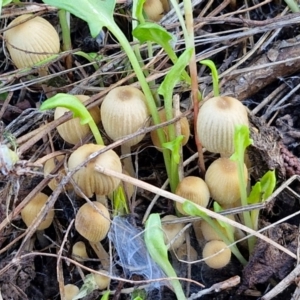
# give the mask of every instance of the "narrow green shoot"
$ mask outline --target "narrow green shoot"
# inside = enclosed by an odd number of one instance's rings
[[[249,204],[254,204],[259,203],[264,201],[269,197],[270,197],[274,190],[276,186],[276,179],[275,172],[274,170],[272,171],[268,171],[252,188],[247,200]],[[258,224],[259,210],[254,210],[252,211],[251,212],[251,218],[254,230],[258,230]]]
[[[249,136],[249,130],[248,126],[244,125],[239,125],[235,127],[234,140],[235,153],[229,158],[237,163],[239,180],[239,185],[241,197],[241,202],[242,206],[248,206],[247,197],[247,192],[244,173],[244,163],[245,151],[248,146],[252,144],[252,141]],[[246,211],[243,214],[245,225],[250,228],[253,228],[252,219],[251,221],[250,212]],[[248,243],[249,253],[253,251],[256,240],[254,236],[253,236],[248,239]]]
[[[88,53],[82,51],[78,51],[73,54],[76,55],[80,56],[84,58],[90,62],[95,62],[100,61],[103,57],[102,55],[98,55],[100,54],[94,52]],[[99,69],[99,65],[98,67],[97,63],[93,63],[93,67],[97,70]]]
[[[179,182],[179,179],[178,166],[180,162],[180,154],[179,156],[181,144],[184,137],[185,136],[182,135],[178,136],[169,142],[164,143],[162,146],[167,149],[171,151],[171,168],[170,166],[171,172],[171,178],[169,178],[170,183],[171,187],[171,190],[175,191],[177,186]]]
[[[79,117],[81,125],[88,124],[95,138],[96,142],[100,145],[104,145],[104,143],[100,133],[96,124],[86,107],[81,102],[78,98],[72,95],[60,93],[48,99],[41,105],[40,110],[44,111],[45,110],[52,109],[58,107],[64,107],[72,111],[74,117]]]
[[[198,209],[194,204],[194,203],[188,200],[183,203],[183,210],[188,214],[192,216],[196,216],[200,217],[208,223],[217,233],[222,239],[227,246],[230,246],[230,249],[232,252],[240,262],[242,265],[246,265],[247,263],[246,259],[243,256],[240,252],[236,245],[236,244],[231,245],[234,241],[232,230],[230,235],[231,239],[226,235],[223,234],[223,233],[218,226],[216,226],[212,219],[203,212]],[[229,225],[228,224],[224,225],[228,230],[230,229]]]
[[[297,1],[293,0],[284,0],[292,12],[295,13],[300,12],[300,11]]]
[[[149,253],[152,258],[160,267],[168,277],[176,278],[178,276],[170,263],[168,257],[168,250],[164,242],[163,229],[162,231],[161,220],[159,214],[151,214],[146,222],[145,227],[145,231],[144,238],[147,249]],[[175,293],[178,300],[186,299],[181,285],[178,279],[173,279],[170,281],[173,287]]]
[[[204,60],[200,61],[201,64],[206,66],[210,68],[212,75],[213,85],[213,89],[214,95],[215,97],[219,96],[219,78],[217,70],[215,65],[213,61],[211,60]]]
[[[113,203],[113,216],[128,214],[129,212],[126,199],[125,192],[121,184],[113,193],[112,195]]]

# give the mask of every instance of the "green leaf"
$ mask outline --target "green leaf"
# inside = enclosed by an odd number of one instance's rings
[[[179,152],[181,145],[182,141],[184,137],[183,135],[179,135],[181,136],[177,136],[176,139],[173,140],[169,142],[163,143],[162,147],[169,149],[171,152],[171,159],[177,164],[179,164],[180,160],[180,156]]]
[[[255,204],[261,202],[262,197],[262,193],[261,182],[257,182],[252,188],[250,193],[247,199],[247,202],[250,204]]]
[[[64,107],[68,109],[73,112],[73,116],[79,118],[81,125],[88,124],[95,138],[96,142],[100,145],[104,145],[104,143],[100,133],[96,124],[94,120],[85,106],[81,102],[78,98],[72,95],[68,94],[59,93],[45,101],[40,107],[41,111],[51,109],[58,107]]]
[[[196,216],[200,217],[204,219],[204,218],[208,217],[206,213],[203,212],[196,207],[194,203],[188,200],[187,200],[183,203],[182,207],[185,212],[186,213],[191,216]]]
[[[101,298],[101,300],[108,300],[109,299],[110,291],[106,291],[108,292],[105,292]]]
[[[82,125],[87,124],[91,121],[93,120],[90,114],[82,102],[76,97],[72,95],[68,94],[59,93],[54,96],[48,99],[40,105],[40,110],[45,110],[52,109],[58,107],[64,107],[68,109],[73,112],[74,117],[76,117],[80,118],[80,122]]]
[[[92,37],[96,37],[99,33],[103,27],[110,27],[114,23],[113,16],[116,0],[82,0],[78,1],[70,0],[43,0],[44,3],[54,6],[61,9],[64,9],[69,12],[88,23]]]
[[[193,51],[192,47],[191,49],[186,49],[180,56],[177,61],[166,75],[164,80],[158,89],[158,93],[168,99],[168,95],[173,93],[173,90],[178,82],[180,81],[180,76],[183,72],[188,64],[191,58]]]
[[[235,151],[230,158],[231,160],[238,161],[244,161],[244,154],[247,147],[253,143],[253,139],[250,139],[249,127],[245,125],[236,125],[235,129],[234,138],[234,145]]]
[[[263,200],[265,200],[272,195],[273,192],[276,186],[276,179],[275,170],[272,170],[272,171],[265,172],[267,173],[261,178],[260,183],[261,181],[261,188],[263,195]]]
[[[141,43],[146,42],[154,42],[164,47],[170,47],[170,43],[173,39],[174,41],[174,36],[169,33],[169,32],[159,25],[155,23],[146,22],[142,24],[140,24],[134,29],[132,33],[134,37],[140,41]]]
[[[93,291],[98,289],[98,286],[95,281],[93,274],[88,274],[85,278],[82,286],[79,291],[79,293],[71,300],[75,300],[80,299],[92,293]]]
[[[219,96],[219,79],[217,70],[215,65],[213,61],[211,60],[203,60],[199,62],[201,63],[200,64],[204,65],[210,68],[212,74],[213,86],[214,95],[215,97]]]
[[[136,0],[137,2],[135,15],[136,17],[139,21],[139,22],[144,21],[143,10],[143,6],[146,0]]]
[[[172,277],[177,277],[176,273],[168,259],[168,250],[164,242],[164,238],[159,214],[151,214],[146,222],[145,228],[145,232],[144,237],[146,246],[149,253],[152,258],[161,268],[167,276]],[[172,279],[171,282],[178,300],[186,299],[182,289],[182,287],[178,279]]]

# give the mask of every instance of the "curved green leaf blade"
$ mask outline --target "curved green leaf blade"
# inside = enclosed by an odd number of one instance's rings
[[[78,1],[70,0],[43,0],[44,3],[48,4],[67,11],[88,23],[92,37],[96,37],[104,26],[110,28],[112,24],[115,24],[113,18],[113,14],[115,6],[116,0],[82,0]]]

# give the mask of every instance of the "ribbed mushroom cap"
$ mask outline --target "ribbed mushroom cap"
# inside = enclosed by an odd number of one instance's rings
[[[17,67],[18,68],[30,67],[39,62],[55,54],[59,53],[60,45],[59,37],[54,27],[46,20],[39,16],[32,18],[31,14],[25,14],[18,17],[11,22],[4,33],[4,37],[6,41],[6,46],[10,54],[12,60]],[[21,22],[25,23],[20,24]]]
[[[149,112],[146,103],[146,99],[143,93],[136,88],[129,86],[121,86],[113,89],[107,94],[101,106],[101,119],[104,128],[109,137],[115,141],[123,137],[134,133],[148,124]],[[133,146],[142,140],[144,136],[144,133],[125,143],[128,146]]]
[[[208,151],[215,153],[220,153],[226,156],[230,156],[234,151],[234,133],[236,125],[249,125],[248,117],[246,107],[237,99],[230,97],[222,96],[224,97],[218,96],[220,97],[215,97],[208,100],[200,107],[197,122],[197,131],[200,142]]]
[[[231,251],[226,245],[223,241],[216,240],[212,240],[212,241],[207,242],[203,249],[203,250],[202,254],[206,264],[211,268],[215,269],[219,269],[224,267],[230,262],[231,256]],[[223,251],[214,256],[210,257],[210,256],[215,254],[219,252],[221,250]]]
[[[75,228],[80,234],[82,236],[92,243],[97,243],[104,239],[109,231],[110,225],[110,215],[108,209],[104,205],[96,201],[92,203],[99,209],[101,213],[98,212],[91,204],[87,203],[81,206],[77,213],[75,220]]]
[[[210,196],[209,190],[205,182],[199,177],[192,176],[188,176],[183,179],[177,186],[175,194],[176,194],[201,206],[206,207],[208,204]],[[176,203],[176,207],[178,211],[182,214],[186,215],[186,214],[182,208],[182,204],[177,202]]]
[[[168,223],[163,223],[162,225],[162,229],[164,233],[164,238],[165,244],[169,244],[172,241],[174,242],[172,244],[170,248],[175,250],[181,246],[184,243],[185,239],[185,234],[183,233],[180,235],[177,234],[184,228],[184,224],[182,223],[174,223],[166,224]],[[166,215],[160,220],[163,221],[171,221],[180,219],[177,216],[173,215]],[[176,236],[176,238],[174,241],[173,240]]]
[[[60,136],[67,142],[74,145],[81,141],[87,134],[91,132],[88,124],[83,124],[85,125],[80,124],[80,118],[73,118],[58,126],[57,130]],[[88,110],[97,125],[101,121],[100,115],[100,111],[99,107],[94,107]],[[54,117],[55,120],[70,111],[66,108],[62,107],[57,107],[55,110]],[[75,95],[82,103],[86,102],[89,98],[89,96],[83,95]]]
[[[47,201],[48,200],[48,196],[46,194],[42,193],[38,193],[35,197],[33,197],[30,201],[21,211],[21,216],[23,220],[27,227],[29,227],[40,212],[43,207]],[[43,230],[49,227],[51,224],[53,220],[54,216],[54,211],[53,209],[49,209],[47,214],[45,218],[40,224],[37,228],[37,230]]]
[[[162,2],[159,0],[146,0],[144,4],[143,8],[148,18],[153,21],[156,22],[160,21],[164,14],[164,10]]]
[[[237,162],[233,161],[228,158],[220,158],[216,160],[209,166],[205,175],[205,181],[209,189],[211,197],[221,205],[227,208],[237,202],[240,198],[240,193],[239,182]],[[246,166],[244,164],[244,170],[245,182],[247,185],[248,175]]]
[[[181,135],[183,135],[182,145],[184,146],[188,142],[190,134],[190,130],[189,123],[186,117],[184,117],[180,119]],[[151,131],[150,134],[152,142],[157,148],[157,149],[161,151],[162,150],[162,146],[160,143],[156,129],[155,131]],[[166,120],[166,116],[165,109],[163,109],[158,112],[161,122],[165,122]],[[169,142],[168,128],[167,127],[163,127],[162,129],[166,137],[166,141]]]
[[[120,159],[118,155],[112,150],[109,150],[99,155],[94,159],[93,159],[85,166],[81,168],[73,175],[73,179],[84,193],[89,198],[93,196],[93,194],[100,195],[108,195],[116,189],[120,182],[120,180],[114,177],[108,176],[98,172],[95,170],[95,166],[98,165],[103,167],[107,169],[113,170],[117,172],[122,173],[122,167]],[[73,152],[70,157],[68,161],[68,166],[69,170],[73,170],[80,164],[86,160],[91,154],[96,152],[106,147],[102,145],[89,144],[85,144]]]

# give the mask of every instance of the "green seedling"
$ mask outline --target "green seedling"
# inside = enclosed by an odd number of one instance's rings
[[[78,51],[73,54],[76,55],[83,57],[91,63],[93,63],[93,66],[95,70],[98,70],[99,68],[98,64],[94,62],[100,61],[103,57],[97,53],[91,52],[92,53],[87,53],[82,51]]]
[[[104,143],[100,133],[96,124],[86,107],[82,104],[78,98],[72,95],[60,93],[52,97],[47,100],[41,105],[40,110],[45,110],[52,109],[58,107],[64,107],[72,111],[74,117],[78,117],[82,125],[88,124],[95,138],[96,142],[100,145],[104,145]]]
[[[126,199],[125,193],[123,187],[120,185],[113,193],[112,197],[113,201],[113,216],[128,214],[129,212]]]
[[[167,247],[164,242],[163,229],[162,231],[161,220],[159,214],[151,214],[146,222],[145,227],[145,231],[144,238],[147,249],[149,253],[152,258],[160,267],[168,277],[176,278],[177,277],[176,273],[168,259],[168,251]],[[172,279],[171,282],[175,293],[178,300],[186,299],[181,285],[178,279]]]
[[[253,143],[252,139],[250,139],[250,135],[248,126],[244,125],[236,126],[234,136],[234,147],[235,151],[230,158],[232,160],[236,162],[238,167],[239,185],[241,197],[241,202],[242,206],[247,206],[248,202],[247,201],[247,194],[246,185],[244,177],[244,163],[245,151],[247,147]],[[244,211],[243,214],[245,225],[250,228],[253,228],[252,220],[248,211]],[[248,243],[249,253],[253,251],[255,243],[255,237],[253,236],[248,239]]]
[[[218,226],[216,226],[212,219],[205,213],[201,211],[195,206],[193,202],[192,202],[188,200],[183,203],[183,210],[188,214],[191,216],[195,216],[200,217],[208,223],[217,233],[222,239],[226,245],[230,247],[230,249],[232,252],[240,262],[242,265],[246,265],[247,263],[246,259],[242,255],[234,242],[233,231],[231,225],[228,224],[224,222],[220,223],[226,230],[226,235],[222,232]]]
[[[131,299],[134,300],[145,300],[147,298],[147,294],[146,294],[145,290],[141,289],[137,289],[139,290],[134,290],[131,295]]]
[[[212,74],[213,86],[213,92],[215,97],[219,96],[219,78],[217,70],[215,65],[213,61],[209,60],[203,60],[199,62],[201,63],[201,64],[206,66],[210,68]]]
[[[247,200],[249,204],[255,204],[260,203],[264,201],[269,197],[271,196],[276,186],[276,179],[275,172],[274,170],[272,171],[268,171],[252,188]],[[252,211],[251,212],[251,218],[254,230],[258,230],[258,222],[259,210],[254,210]]]

